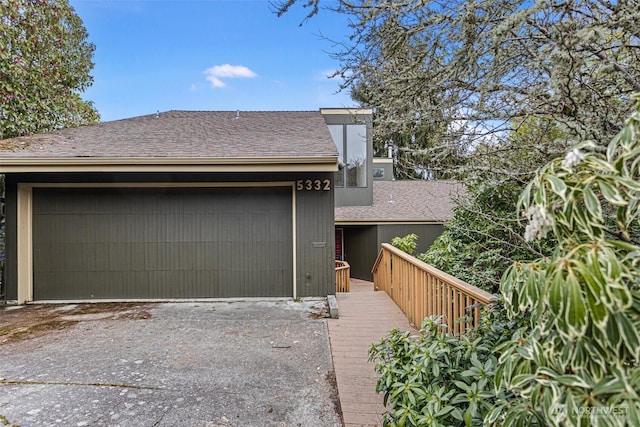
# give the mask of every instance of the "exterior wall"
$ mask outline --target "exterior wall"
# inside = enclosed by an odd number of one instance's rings
[[[377,242],[377,226],[373,225],[361,225],[356,226],[343,226],[344,234],[344,242],[345,260],[349,263],[350,267],[351,277],[366,280],[371,280],[371,269],[376,258],[379,246]]]
[[[298,285],[298,297],[317,296],[323,296],[335,293],[335,267],[334,256],[335,250],[334,217],[335,213],[333,191],[327,192],[302,191],[296,193],[296,216],[299,220],[296,225],[297,229],[297,264],[296,277]]]
[[[443,224],[380,224],[376,225],[354,225],[336,226],[344,229],[345,260],[351,265],[351,277],[369,281],[373,280],[371,269],[377,257],[382,243],[390,243],[394,237],[402,237],[413,232],[418,235],[416,254],[426,252],[433,243],[443,232]]]
[[[389,158],[373,158],[373,177],[374,181],[390,181],[394,180],[393,159]]]
[[[378,242],[377,246],[379,250],[382,243],[390,243],[393,238],[398,237],[403,237],[408,234],[414,233],[419,237],[417,241],[417,246],[415,254],[423,253],[427,251],[436,239],[442,234],[444,229],[442,224],[382,224],[378,226]]]
[[[295,252],[294,277],[296,281],[296,296],[323,296],[335,292],[335,280],[333,254],[334,250],[334,205],[333,174],[326,172],[316,173],[244,173],[240,174],[214,173],[161,173],[139,174],[132,173],[90,174],[71,174],[67,173],[51,174],[6,174],[6,255],[7,259],[6,284],[6,299],[15,301],[18,297],[18,263],[28,263],[25,259],[18,259],[18,183],[63,183],[67,184],[90,183],[183,183],[291,182],[295,202],[294,219],[296,234],[294,241]],[[312,183],[310,191],[306,183],[309,179]],[[320,188],[315,185],[316,181],[321,182]]]
[[[339,110],[339,108],[328,112],[321,110],[325,119],[326,125],[349,124],[366,124],[367,134],[367,158],[366,162],[367,168],[367,187],[335,187],[335,206],[365,206],[373,204],[373,176],[372,172],[373,164],[373,130],[372,117],[370,113],[366,114],[356,112],[355,114],[348,109]]]
[[[16,249],[17,233],[16,215],[17,205],[17,188],[10,175],[5,175],[5,257],[5,276],[4,291],[6,300],[15,300],[17,297],[17,247]]]

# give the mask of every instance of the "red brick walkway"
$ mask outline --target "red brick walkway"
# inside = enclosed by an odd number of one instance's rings
[[[368,362],[368,350],[373,342],[377,342],[391,331],[393,327],[403,330],[413,329],[402,312],[383,290],[374,292],[372,283],[351,279],[349,293],[340,293],[336,294],[339,310],[339,319],[329,319],[328,324],[332,355],[345,427],[382,426],[382,415],[386,410],[382,403],[383,395],[374,392],[377,379],[373,362]]]

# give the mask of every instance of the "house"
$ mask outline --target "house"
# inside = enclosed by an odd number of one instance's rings
[[[456,181],[438,180],[411,180],[395,181],[389,180],[373,181],[373,203],[367,206],[337,206],[335,213],[336,235],[336,258],[345,259],[351,266],[351,277],[372,281],[371,269],[377,257],[381,243],[389,243],[395,237],[401,237],[414,232],[419,238],[417,242],[416,253],[426,252],[431,245],[443,232],[443,224],[452,216],[455,198],[462,193],[462,185]]]
[[[418,251],[424,251],[442,231],[442,224],[452,213],[451,197],[460,187],[448,181],[394,181],[391,159],[373,159],[372,110],[339,108],[292,112],[172,111],[0,141],[0,172],[6,175],[6,298],[20,303],[34,300],[155,299],[239,297],[289,297],[324,296],[335,292],[334,258],[350,262],[353,277],[371,279],[370,271],[381,243],[412,232],[420,236]]]
[[[373,158],[372,121],[372,110],[321,109],[338,150],[342,167],[335,175],[335,258],[348,261],[351,268],[351,277],[372,281],[371,269],[376,259],[381,243],[389,242],[394,238],[413,233],[419,236],[416,253],[425,252],[442,232],[444,223],[452,216],[455,198],[463,191],[462,185],[454,181],[436,180],[408,180],[398,181],[394,180],[393,160],[389,158]]]
[[[0,143],[0,173],[6,174],[6,298],[20,303],[33,300],[146,299],[230,297],[298,297],[326,295],[334,292],[334,174],[338,169],[338,153],[321,112],[203,112],[171,111],[162,113],[7,140]]]

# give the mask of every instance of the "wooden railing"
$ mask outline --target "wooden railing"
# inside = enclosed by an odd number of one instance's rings
[[[419,328],[425,317],[435,315],[442,316],[443,323],[447,325],[447,333],[459,334],[469,327],[478,324],[482,306],[491,302],[493,295],[439,270],[396,248],[384,242],[372,270],[375,290],[384,290],[402,310],[413,325]]]
[[[349,292],[350,282],[350,265],[345,261],[335,260],[336,282],[336,292]]]

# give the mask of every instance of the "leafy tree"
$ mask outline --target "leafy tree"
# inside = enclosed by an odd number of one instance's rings
[[[0,139],[31,134],[98,121],[99,116],[92,103],[83,100],[79,94],[90,86],[93,80],[89,73],[93,67],[92,57],[95,46],[87,41],[87,33],[80,19],[66,0],[0,0]]]
[[[593,142],[587,141],[547,164],[523,190],[519,204],[529,223],[523,231],[526,241],[532,242],[553,234],[556,248],[551,255],[533,261],[514,263],[504,275],[501,284],[501,303],[482,315],[480,325],[467,335],[455,337],[447,333],[437,319],[425,318],[419,337],[395,331],[369,349],[380,377],[377,387],[391,407],[384,425],[401,426],[495,425],[500,426],[640,426],[640,102],[636,111],[603,153]]]
[[[395,176],[400,179],[446,179],[453,176],[452,172],[465,158],[454,144],[443,144],[441,139],[451,122],[444,111],[432,110],[428,121],[417,116],[403,122],[387,123],[383,118],[400,116],[405,117],[415,111],[415,105],[428,104],[436,105],[439,95],[422,92],[406,93],[402,96],[414,98],[405,99],[402,114],[393,105],[394,115],[385,110],[388,106],[376,104],[381,84],[388,93],[387,81],[367,81],[362,79],[352,84],[351,93],[353,99],[364,106],[375,106],[374,120],[375,124],[374,149],[385,156],[391,148],[395,162],[394,169]],[[419,47],[406,38],[401,40],[393,39],[380,39],[379,53],[380,57],[375,65],[366,65],[384,68],[387,74],[394,75],[402,72],[413,58],[420,55]],[[400,25],[396,20],[390,19],[384,23],[389,27]]]
[[[537,240],[552,232],[558,245],[551,256],[528,262],[516,263],[505,273],[501,286],[508,314],[512,319],[528,312],[531,321],[498,349],[502,354],[496,376],[496,388],[513,392],[514,398],[500,402],[485,421],[507,426],[526,425],[566,425],[579,426],[640,425],[640,103],[623,129],[611,142],[604,153],[596,150],[597,146],[589,141],[573,149],[562,159],[557,159],[545,166],[523,192],[520,204],[528,220],[524,236],[529,240]]]
[[[84,101],[79,94],[94,82],[89,74],[93,66],[92,57],[95,46],[87,41],[87,33],[80,19],[66,0],[0,0],[0,140],[98,121],[99,115],[91,102]],[[4,176],[0,175],[0,197],[4,196]],[[0,143],[0,150],[12,148],[11,143]]]
[[[345,78],[343,86],[365,105],[376,108],[375,132],[383,142],[396,132],[412,135],[417,127],[430,130],[432,144],[417,148],[407,143],[411,138],[394,141],[399,148],[416,154],[416,167],[422,167],[426,157],[434,164],[454,154],[469,154],[480,144],[505,141],[513,130],[532,120],[547,120],[560,127],[563,139],[547,141],[539,150],[555,157],[580,140],[608,141],[616,133],[631,110],[629,94],[640,90],[640,33],[636,24],[640,18],[640,9],[635,1],[570,0],[561,2],[549,0],[465,0],[416,2],[379,0],[357,1],[339,0],[331,9],[349,16],[351,31],[349,41],[339,41],[344,48],[333,55],[341,61],[342,67],[337,74]],[[297,3],[310,8],[309,16],[317,13],[321,0],[288,0],[280,4],[279,13],[284,13]],[[466,164],[458,170],[468,175],[471,164]]]
[[[501,276],[513,261],[532,258],[536,254],[546,253],[547,244],[537,245],[525,242],[522,236],[523,227],[519,226],[513,204],[522,188],[510,181],[501,185],[487,186],[480,184],[473,185],[469,190],[467,197],[455,208],[453,217],[446,223],[444,232],[433,244],[426,253],[418,254],[419,259],[456,277],[491,293],[498,291]]]
[[[395,247],[410,255],[413,255],[417,247],[417,240],[420,237],[413,233],[410,233],[403,237],[396,237],[392,239],[391,244]]]
[[[310,18],[324,6],[350,17],[351,35],[334,54],[343,64],[337,74],[344,77],[343,88],[365,106],[374,107],[374,143],[378,148],[395,146],[395,158],[400,178],[416,178],[416,171],[433,170],[431,177],[457,178],[467,184],[468,198],[462,200],[442,238],[421,259],[485,289],[495,291],[504,270],[515,260],[533,259],[549,253],[554,242],[525,242],[513,208],[520,192],[540,167],[583,140],[610,141],[632,109],[630,94],[640,90],[640,10],[636,1],[569,0],[562,2],[547,0],[484,0],[424,1],[339,1],[332,6],[319,0],[289,0],[280,4],[282,14],[298,3],[308,8]]]
[[[562,138],[559,129],[547,120],[530,120],[524,123],[503,142],[496,146],[487,144],[476,148],[472,160],[476,173],[468,180],[466,197],[459,199],[452,218],[445,226],[444,232],[424,254],[417,254],[418,258],[471,284],[492,293],[498,292],[501,276],[514,261],[527,260],[550,254],[555,245],[553,238],[535,242],[527,242],[523,236],[524,229],[514,205],[533,174],[525,171],[532,170],[551,160],[548,154],[540,151],[550,140]]]

